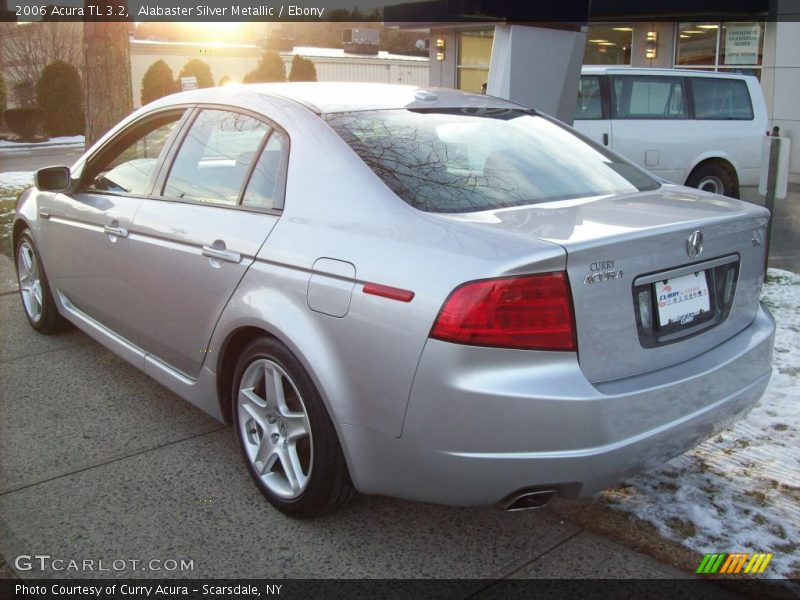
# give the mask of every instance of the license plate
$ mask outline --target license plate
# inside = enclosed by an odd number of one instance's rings
[[[660,327],[669,326],[689,326],[701,315],[710,311],[710,304],[708,286],[705,271],[695,273],[654,283],[656,300],[657,300],[659,323]]]

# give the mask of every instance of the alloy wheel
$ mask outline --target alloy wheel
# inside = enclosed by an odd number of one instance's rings
[[[33,323],[37,323],[41,320],[43,312],[43,297],[42,282],[38,262],[31,244],[26,240],[19,245],[17,259],[18,279],[24,308],[28,316]]]
[[[313,440],[307,411],[297,387],[285,370],[272,360],[260,358],[249,364],[240,380],[237,403],[237,414],[240,434],[247,459],[257,475],[266,488],[280,498],[291,500],[301,495],[308,485],[313,465]]]

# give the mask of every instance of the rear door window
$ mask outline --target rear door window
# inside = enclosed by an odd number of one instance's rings
[[[746,82],[742,80],[717,78],[691,77],[689,79],[692,91],[695,118],[706,120],[752,120],[754,116],[749,93]]]
[[[213,204],[236,205],[244,182],[257,151],[270,128],[265,123],[250,116],[234,112],[208,109],[200,112],[186,135],[176,156],[164,188],[164,196]]]
[[[687,119],[686,103],[682,79],[678,77],[640,76],[613,76],[613,95],[614,117],[618,119]]]

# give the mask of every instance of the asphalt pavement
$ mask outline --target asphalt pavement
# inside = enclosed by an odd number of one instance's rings
[[[0,255],[0,532],[0,554],[19,578],[59,576],[382,578],[427,578],[686,577],[683,573],[560,519],[546,509],[511,514],[495,508],[451,508],[378,497],[363,497],[340,513],[316,521],[294,521],[271,508],[249,480],[231,430],[209,418],[75,329],[50,337],[38,335],[26,323],[15,288],[12,261]],[[14,568],[17,555],[37,553],[66,559],[125,560],[193,560],[193,571],[174,572],[133,570],[107,573],[57,572]]]

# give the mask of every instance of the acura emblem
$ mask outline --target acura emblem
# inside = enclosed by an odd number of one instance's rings
[[[698,229],[690,234],[687,240],[686,246],[687,254],[691,257],[697,257],[703,252],[703,235]]]

